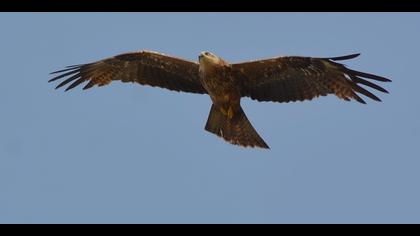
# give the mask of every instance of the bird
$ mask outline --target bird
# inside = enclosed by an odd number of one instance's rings
[[[335,57],[280,56],[264,59],[235,63],[230,63],[218,56],[208,51],[201,52],[198,57],[198,62],[184,59],[149,50],[122,53],[121,54],[90,63],[68,66],[64,69],[52,72],[54,76],[49,82],[63,80],[55,87],[57,89],[67,85],[65,92],[85,82],[82,90],[108,85],[113,81],[130,82],[154,87],[158,87],[174,91],[208,95],[212,102],[209,115],[204,129],[232,144],[244,147],[270,149],[267,144],[254,128],[242,109],[240,102],[242,98],[246,97],[259,102],[273,102],[284,103],[309,100],[331,94],[345,101],[354,100],[363,104],[367,103],[358,95],[363,95],[376,101],[382,101],[376,95],[361,86],[365,86],[384,93],[388,91],[367,79],[383,82],[392,82],[384,77],[351,69],[338,62],[355,58],[361,53]]]

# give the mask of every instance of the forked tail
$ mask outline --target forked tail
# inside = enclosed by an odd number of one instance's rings
[[[205,128],[209,132],[213,133],[227,141],[233,144],[242,146],[247,147],[257,147],[269,149],[268,145],[264,141],[259,135],[250,123],[241,107],[239,109],[230,120],[221,110],[214,105],[212,105],[208,119]]]

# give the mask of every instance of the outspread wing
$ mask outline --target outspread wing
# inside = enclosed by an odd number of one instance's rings
[[[206,93],[200,82],[198,73],[199,67],[197,63],[177,58],[164,55],[159,53],[146,51],[121,54],[111,58],[104,59],[93,63],[70,66],[65,69],[54,72],[51,74],[60,74],[48,81],[51,82],[61,79],[65,79],[55,88],[59,88],[65,85],[70,84],[65,91],[73,88],[84,82],[88,82],[82,89],[88,89],[96,85],[101,86],[106,85],[115,80],[126,82],[136,82],[143,85],[155,86],[171,90],[203,94]]]
[[[236,64],[232,64],[232,68],[237,72],[243,83],[242,96],[246,96],[259,101],[265,101],[284,102],[310,100],[317,97],[329,94],[334,94],[338,97],[348,101],[352,99],[362,103],[366,102],[357,94],[362,94],[376,101],[381,101],[378,97],[373,94],[359,85],[364,85],[382,92],[388,93],[385,89],[365,79],[370,79],[385,82],[390,82],[391,80],[375,75],[349,69],[335,61],[351,59],[356,57],[360,54],[353,54],[345,56],[329,58],[293,57],[282,57]]]

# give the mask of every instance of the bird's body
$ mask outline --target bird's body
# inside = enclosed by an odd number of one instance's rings
[[[239,82],[235,76],[233,75],[231,66],[226,62],[222,60],[209,52],[205,52],[200,55],[199,60],[199,74],[201,83],[211,98],[214,105],[220,109],[224,113],[228,113],[232,116],[235,111],[239,108],[240,104],[241,94]]]
[[[210,52],[202,52],[199,57],[199,74],[201,83],[211,98],[213,104],[205,127],[206,130],[217,135],[234,144],[245,146],[256,146],[264,148],[268,148],[268,146],[258,134],[248,120],[240,105],[240,101],[242,96],[241,91],[241,78],[237,76],[230,64]]]
[[[310,100],[316,97],[331,94],[348,101],[354,99],[361,103],[366,103],[356,93],[362,94],[380,102],[380,99],[357,84],[361,84],[382,92],[388,93],[385,89],[360,77],[386,82],[391,81],[379,76],[349,69],[335,61],[355,58],[358,54],[340,57],[328,58],[294,57],[281,57],[235,64],[230,64],[219,57],[209,52],[202,52],[199,56],[199,63],[189,61],[150,51],[143,51],[123,54],[96,62],[82,65],[71,66],[65,69],[53,73],[62,73],[49,81],[51,82],[69,76],[66,80],[60,83],[57,88],[72,82],[66,91],[84,82],[88,82],[83,89],[88,89],[95,85],[102,86],[108,84],[115,79],[124,82],[136,82],[143,85],[157,86],[171,90],[203,94],[208,94],[213,102],[205,129],[223,138],[227,141],[237,145],[255,147],[268,148],[268,146],[258,134],[247,118],[240,104],[241,97],[247,97],[260,101],[284,102]]]

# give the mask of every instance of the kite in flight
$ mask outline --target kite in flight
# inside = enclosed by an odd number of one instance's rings
[[[358,95],[363,95],[377,101],[381,101],[378,97],[359,85],[363,85],[388,94],[385,89],[365,79],[369,79],[384,82],[392,81],[383,77],[350,69],[342,64],[335,62],[354,58],[361,54],[355,54],[338,57],[324,58],[289,56],[232,64],[209,52],[200,53],[198,63],[150,51],[142,51],[123,54],[91,63],[70,66],[51,74],[59,74],[48,82],[64,79],[56,88],[69,84],[65,91],[69,90],[85,82],[84,90],[96,86],[103,86],[117,80],[124,82],[131,82],[178,91],[201,94],[208,94],[213,103],[204,129],[233,144],[248,147],[269,148],[250,123],[240,105],[241,97],[247,97],[259,101],[286,102],[310,100],[322,96],[333,94],[339,98],[348,101],[353,99],[365,105],[365,101]]]

